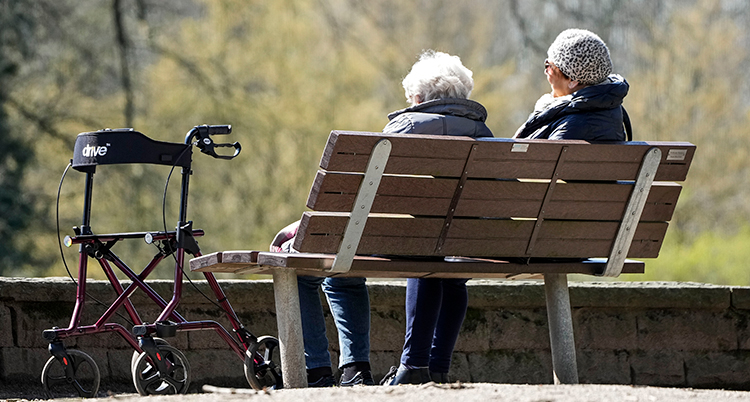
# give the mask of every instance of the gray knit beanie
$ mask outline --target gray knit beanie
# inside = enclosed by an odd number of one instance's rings
[[[599,83],[609,76],[612,70],[612,64],[608,48],[599,36],[587,30],[577,29],[569,29],[560,33],[548,49],[548,59],[568,77],[587,85],[594,85]]]

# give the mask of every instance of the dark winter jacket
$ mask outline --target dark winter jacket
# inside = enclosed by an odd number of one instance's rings
[[[625,79],[618,75],[610,75],[603,83],[592,86],[586,87],[570,95],[554,98],[549,93],[538,100],[534,110],[526,121],[517,131],[514,138],[544,139],[576,139],[592,141],[624,141],[626,137],[623,125],[623,114],[622,103],[629,90],[629,85]]]
[[[477,102],[467,99],[447,98],[424,102],[411,107],[390,113],[388,117],[390,121],[383,130],[384,133],[402,133],[469,136],[474,137],[493,137],[492,133],[485,123],[487,112],[485,108]]]

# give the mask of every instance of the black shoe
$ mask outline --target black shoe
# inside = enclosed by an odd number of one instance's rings
[[[451,382],[448,377],[448,373],[441,373],[430,371],[429,373],[431,378],[433,382],[440,384],[447,384]]]
[[[357,372],[352,378],[346,379],[342,376],[340,381],[339,386],[344,387],[359,385],[364,385],[368,386],[371,385],[375,385],[374,380],[372,374],[370,370],[366,370]]]
[[[379,384],[382,385],[390,385],[390,383],[396,375],[398,368],[397,366],[391,366],[389,370],[386,375],[382,378]]]
[[[422,384],[427,383],[432,381],[428,367],[420,368],[414,368],[410,369],[399,367],[395,374],[394,378],[387,385],[412,384]]]
[[[336,381],[332,375],[325,375],[320,378],[316,381],[311,383],[309,381],[308,386],[308,387],[312,388],[333,387],[336,385]]]

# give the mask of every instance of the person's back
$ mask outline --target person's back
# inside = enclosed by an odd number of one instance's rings
[[[399,367],[392,367],[381,383],[389,385],[426,383],[430,381],[447,382],[452,353],[468,306],[467,279],[451,278],[409,278],[407,282],[406,299],[406,330],[404,346]],[[459,58],[444,53],[428,51],[423,54],[403,81],[406,97],[411,106],[388,115],[389,121],[382,132],[439,135],[454,135],[476,137],[493,137],[492,133],[485,123],[488,111],[478,102],[467,99],[473,88],[472,72],[463,66]]]

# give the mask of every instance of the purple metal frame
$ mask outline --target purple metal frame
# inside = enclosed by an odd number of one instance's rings
[[[134,325],[144,325],[143,321],[129,298],[137,289],[141,290],[163,310],[155,322],[170,320],[175,323],[178,331],[189,331],[213,329],[244,362],[245,352],[249,347],[240,337],[236,339],[218,322],[208,320],[202,321],[188,321],[176,311],[182,295],[182,267],[184,262],[185,248],[176,249],[175,278],[172,298],[168,303],[146,283],[145,279],[165,257],[161,252],[153,258],[140,274],[136,274],[133,270],[111,251],[96,259],[118,296],[93,325],[80,325],[86,298],[86,281],[89,255],[82,246],[79,252],[78,281],[75,306],[68,327],[64,329],[53,329],[58,339],[107,332],[116,332],[138,352],[143,352],[138,343],[137,338],[121,324],[108,322],[120,307],[124,307]],[[242,326],[228,299],[212,273],[204,273],[205,278],[236,333]],[[123,235],[109,234],[110,235],[73,237],[69,238],[70,244],[93,244],[99,241],[117,241]],[[111,259],[113,264],[133,282],[127,288],[123,288],[107,258]],[[175,232],[153,236],[155,240],[172,240],[176,236]],[[151,332],[155,332],[155,323],[144,326]],[[194,229],[193,236],[203,236],[203,231]],[[129,238],[135,234],[128,234]]]
[[[240,144],[215,144],[207,137],[213,134],[227,134],[232,131],[230,126],[196,126],[186,135],[184,143],[187,147],[174,159],[182,168],[180,210],[177,230],[170,232],[146,233],[127,233],[94,235],[90,228],[93,187],[93,178],[96,167],[87,162],[79,170],[86,172],[82,225],[76,236],[66,238],[66,245],[79,244],[78,278],[75,305],[68,327],[63,329],[56,328],[44,332],[50,343],[69,337],[116,331],[138,352],[143,352],[136,336],[119,323],[108,322],[122,306],[134,324],[145,328],[147,334],[157,333],[156,323],[168,321],[179,331],[188,331],[214,329],[244,363],[246,352],[256,338],[245,330],[212,272],[203,273],[205,278],[230,322],[237,336],[233,337],[222,325],[215,321],[188,321],[176,311],[182,295],[182,277],[186,251],[197,256],[202,255],[195,245],[191,247],[185,237],[203,236],[203,230],[186,230],[190,225],[187,221],[187,207],[189,180],[191,173],[191,158],[185,164],[184,155],[190,158],[192,145],[198,145],[203,152],[222,159],[232,159],[239,154]],[[124,239],[143,238],[148,234],[155,241],[167,241],[170,246],[176,245],[174,253],[175,261],[173,294],[168,303],[145,282],[146,278],[170,253],[160,251],[147,265],[140,274],[136,273],[110,249],[116,242]],[[86,282],[89,257],[97,260],[116,293],[117,297],[93,325],[80,325],[86,298]],[[145,324],[129,298],[139,288],[163,310],[152,324]],[[115,274],[110,261],[133,282],[124,289]],[[214,147],[232,147],[236,150],[233,156],[222,156],[215,153]],[[161,157],[146,163],[170,164]],[[169,148],[161,149],[165,152],[175,150],[173,144],[168,143]],[[116,162],[104,162],[100,163],[128,163],[124,160]],[[257,356],[255,361],[262,361],[263,356]],[[94,253],[90,251],[98,248],[104,249]],[[112,135],[105,131],[101,135]]]

